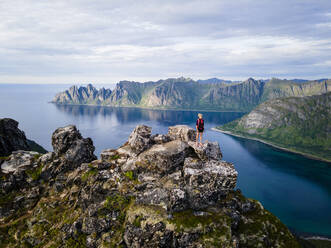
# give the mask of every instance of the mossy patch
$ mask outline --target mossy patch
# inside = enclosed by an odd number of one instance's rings
[[[19,196],[19,193],[16,191],[12,191],[6,194],[2,193],[0,195],[0,207],[9,203],[13,201],[16,196]]]
[[[230,218],[222,212],[221,211],[215,212],[205,212],[204,215],[195,215],[193,211],[191,210],[185,210],[185,211],[173,213],[173,217],[169,222],[174,224],[176,228],[176,231],[180,232],[185,230],[188,229],[199,229],[205,232],[204,229],[205,230],[207,226],[212,226],[217,225],[219,229],[223,224],[223,223],[229,226],[231,222]]]
[[[42,170],[42,169],[44,165],[42,164],[37,167],[32,169],[27,169],[25,172],[30,178],[34,180],[38,180],[40,177]]]
[[[111,161],[118,159],[120,156],[118,154],[114,154],[116,155],[110,156],[108,160]]]
[[[125,208],[130,202],[130,198],[128,197],[122,196],[121,194],[115,193],[117,194],[111,195],[106,197],[106,200],[104,204],[104,208],[115,211],[119,211]]]
[[[136,216],[136,217],[133,222],[132,224],[137,227],[139,227],[137,228],[141,227],[141,222],[143,219],[143,217],[141,216]]]
[[[256,236],[256,239],[261,236],[260,234],[266,233],[268,236],[268,242],[264,242],[262,247],[276,246],[275,244],[276,242],[284,245],[284,247],[291,247],[295,248],[300,246],[293,237],[293,236],[282,222],[268,211],[264,209],[257,208],[251,211],[246,213],[245,216],[249,221],[244,222],[242,221],[239,222],[238,233],[242,234],[245,236],[249,236],[253,237]],[[241,243],[246,247],[253,247],[257,244],[257,240],[252,239],[247,243]]]
[[[89,165],[89,170],[82,174],[84,175],[81,176],[81,180],[84,182],[85,182],[92,176],[96,175],[98,172],[98,170],[91,165],[90,167]]]
[[[133,171],[128,171],[124,173],[125,177],[126,177],[131,180],[133,180],[131,181],[135,180],[135,177]]]
[[[39,159],[42,155],[43,154],[35,154],[33,157],[35,161]]]
[[[85,248],[87,247],[86,242],[86,234],[80,233],[79,235],[75,235],[78,237],[72,238],[72,237],[65,241],[65,247],[72,248]]]

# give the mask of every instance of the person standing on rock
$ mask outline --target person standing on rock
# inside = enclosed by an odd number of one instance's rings
[[[204,128],[204,123],[203,116],[200,112],[198,115],[198,118],[196,122],[196,128],[197,132],[196,139],[196,146],[198,146],[198,141],[200,136],[200,144],[202,147],[202,140]]]

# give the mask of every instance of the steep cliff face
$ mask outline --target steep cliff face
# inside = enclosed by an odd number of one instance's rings
[[[234,190],[238,174],[233,164],[221,160],[222,154],[217,143],[206,142],[200,147],[195,146],[195,131],[185,126],[170,127],[168,133],[151,135],[151,128],[146,126],[137,126],[131,134],[128,141],[118,149],[105,150],[98,161],[93,154],[94,148],[93,143],[89,138],[84,139],[73,125],[55,130],[52,137],[53,152],[43,155],[32,152],[15,152],[2,164],[0,174],[0,247],[230,247],[299,247],[298,243],[286,227],[257,201],[245,198],[238,190]]]
[[[282,80],[274,78],[267,83],[262,96],[262,101],[279,98],[285,97],[289,97],[293,96],[296,97],[300,97],[323,94],[331,91],[331,80],[322,80],[302,82],[293,82],[286,80]]]
[[[316,156],[331,161],[331,92],[321,95],[302,97],[291,97],[271,100],[263,103],[248,114],[239,119],[220,127],[223,130],[231,131],[236,134],[240,134],[249,137],[259,138],[263,140],[268,141],[276,145],[296,151],[302,152]]]
[[[241,83],[230,85],[216,85],[216,87],[212,87],[207,94],[202,97],[201,101],[203,105],[212,107],[213,106],[218,106],[222,109],[227,110],[234,110],[247,111],[255,106],[260,102],[263,92],[265,84],[263,81],[257,81],[251,78]]]
[[[92,104],[114,106],[129,106],[153,108],[166,109],[195,109],[225,111],[241,111],[246,112],[251,110],[260,103],[269,99],[291,96],[303,96],[320,94],[325,93],[330,91],[331,80],[300,83],[285,80],[273,79],[267,82],[263,80],[255,80],[252,78],[240,83],[225,83],[222,81],[212,79],[205,81],[201,80],[195,81],[189,78],[181,78],[161,80],[154,82],[149,82],[143,83],[124,81],[119,82],[113,92],[103,89],[97,90],[90,85],[78,88],[75,86],[64,92],[57,94],[53,100],[53,102],[61,104]],[[102,95],[100,91],[104,92]]]
[[[18,128],[18,122],[12,119],[8,118],[2,118],[4,119],[0,119],[0,157],[4,157],[10,155],[13,151],[20,150],[37,151],[43,153],[47,152],[46,150],[39,145],[33,141],[26,138],[25,133]]]
[[[87,87],[82,87],[72,86],[70,89],[63,92],[59,93],[54,97],[53,102],[63,104],[101,104],[105,102],[110,96],[112,92],[110,89],[101,88],[103,89],[98,90],[88,83]]]
[[[197,84],[192,80],[187,80],[186,82],[174,81],[167,81],[167,80],[154,87],[144,98],[142,104],[148,107],[169,108],[169,107],[178,108],[188,108],[191,106],[197,106],[196,99],[199,97],[196,91]]]

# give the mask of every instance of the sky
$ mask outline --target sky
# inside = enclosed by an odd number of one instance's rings
[[[146,0],[122,1],[102,0],[0,0],[0,83],[115,83],[121,80],[148,81],[182,76],[197,79],[204,79],[214,77],[233,80],[243,80],[249,77],[257,78],[303,78],[308,79],[331,78],[331,0],[200,0]]]

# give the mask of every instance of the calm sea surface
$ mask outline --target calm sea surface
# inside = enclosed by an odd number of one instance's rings
[[[326,163],[313,160],[297,155],[278,150],[258,142],[234,137],[210,130],[214,126],[226,123],[240,117],[243,113],[229,113],[203,112],[206,125],[205,138],[212,141],[218,141],[226,161],[233,162],[239,173],[237,185],[247,197],[254,198],[262,202],[263,206],[281,219],[286,225],[298,232],[331,236],[331,165]],[[25,131],[27,137],[34,140],[48,150],[52,150],[51,145],[51,135],[56,128],[70,124],[75,124],[81,132],[84,137],[91,137],[96,147],[96,154],[99,155],[102,150],[108,148],[115,148],[124,143],[135,126],[139,124],[151,125],[153,133],[166,133],[168,126],[179,124],[186,124],[194,128],[197,112],[193,111],[170,111],[148,110],[129,108],[112,108],[85,106],[58,106],[48,103],[56,93],[69,87],[66,85],[8,85],[0,84],[0,118],[9,117],[19,121],[19,127]]]

